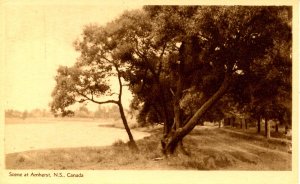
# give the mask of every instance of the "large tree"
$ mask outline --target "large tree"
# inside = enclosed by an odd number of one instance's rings
[[[290,13],[291,9],[288,7],[245,7],[239,6],[207,7],[185,6],[187,7],[173,6],[149,6],[145,8],[153,18],[157,21],[156,34],[160,34],[161,40],[166,42],[174,39],[180,46],[175,62],[177,66],[173,68],[173,72],[176,83],[174,90],[174,121],[175,127],[163,140],[163,148],[166,154],[172,154],[175,150],[178,144],[186,135],[190,133],[197,124],[200,118],[204,116],[225,94],[235,94],[239,92],[235,90],[236,82],[245,83],[249,85],[258,81],[251,81],[250,75],[256,70],[252,67],[256,62],[264,62],[264,58],[269,51],[274,49],[275,41],[287,40],[291,40],[291,29],[286,20],[290,19]],[[182,120],[182,112],[179,105],[181,100],[185,95],[183,92],[191,89],[196,89],[201,95],[202,102],[199,105],[197,110],[192,116],[187,119]],[[267,78],[266,73],[259,78]],[[239,95],[233,95],[234,98]]]

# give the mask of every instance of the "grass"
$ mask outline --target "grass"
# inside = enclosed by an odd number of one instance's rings
[[[150,130],[151,136],[145,138],[137,141],[139,152],[132,152],[125,143],[120,140],[116,141],[112,146],[102,147],[70,148],[53,149],[23,152],[10,154],[6,155],[6,167],[9,169],[56,169],[61,170],[66,169],[97,170],[106,169],[110,170],[121,169],[128,169],[132,170],[139,169],[154,169],[185,170],[189,169],[196,170],[291,170],[291,155],[288,151],[288,145],[283,143],[269,142],[264,139],[250,139],[249,137],[237,135],[231,132],[227,132],[217,128],[201,128],[193,130],[191,134],[184,139],[184,144],[186,148],[191,154],[191,156],[187,156],[179,153],[167,158],[163,156],[160,150],[160,145],[161,129],[156,129]]]

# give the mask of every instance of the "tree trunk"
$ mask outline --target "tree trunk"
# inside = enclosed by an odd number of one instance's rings
[[[267,136],[267,121],[269,120],[265,119],[264,126],[265,124],[265,131],[264,131],[266,138]]]
[[[158,84],[159,82],[159,87],[161,95],[160,101],[161,99],[161,105],[163,109],[164,125],[164,136],[167,136],[168,134],[171,130],[172,125],[173,123],[173,119],[169,113],[168,106],[167,108],[167,103],[165,95],[165,91],[161,85],[159,79],[159,78],[158,76],[156,80],[157,82]]]
[[[285,128],[285,134],[287,134],[289,129],[289,127],[286,123]]]
[[[261,130],[261,117],[259,116],[257,120],[258,120],[257,125],[257,133],[260,134]]]
[[[268,119],[265,119],[265,134],[266,138],[270,138],[271,137],[270,134],[270,123]]]
[[[180,101],[182,94],[183,87],[183,83],[181,75],[180,75],[178,80],[177,83],[177,89],[175,93],[173,108],[174,106],[174,116],[175,130],[181,127],[181,114],[180,105]]]
[[[234,121],[235,121],[234,117],[231,117],[230,119],[230,123],[231,127],[234,127]]]
[[[164,133],[163,134],[165,138],[170,132],[172,128],[173,121],[172,121],[168,118],[166,116],[164,124]]]
[[[138,149],[138,148],[135,141],[134,140],[129,127],[128,124],[124,111],[124,109],[122,103],[122,97],[123,87],[121,79],[121,73],[117,64],[114,64],[115,68],[118,74],[117,77],[118,77],[119,87],[118,103],[117,104],[119,108],[120,113],[122,121],[129,138],[129,147],[133,150],[137,151]]]
[[[188,134],[189,134],[198,123],[198,119],[216,102],[224,95],[230,85],[231,79],[230,77],[226,75],[224,80],[222,84],[212,97],[211,97],[199,108],[193,116],[183,127],[178,129],[175,131],[170,133],[167,137],[162,140],[162,145],[163,151],[166,155],[173,154],[179,142]]]
[[[224,118],[224,126],[228,126],[229,125],[230,127],[230,119],[228,118]]]
[[[129,138],[129,147],[133,149],[134,150],[138,150],[138,148],[134,139],[131,132],[129,127],[128,124],[127,119],[126,119],[123,107],[124,106],[120,103],[118,103],[118,105],[122,121]]]
[[[245,128],[247,131],[248,127],[248,123],[249,119],[247,119],[249,118],[245,119]]]
[[[239,118],[240,128],[243,129],[243,119],[241,118]]]
[[[279,126],[277,122],[276,121],[275,128],[275,132],[278,133],[279,131]]]
[[[270,138],[271,137],[270,132],[271,134],[271,129],[270,124],[272,123],[268,122],[267,123],[267,138]]]
[[[235,128],[238,128],[238,123],[237,122],[238,120],[235,116],[233,119],[233,124]]]
[[[245,118],[242,118],[241,121],[242,128],[244,131],[245,128],[245,123],[246,125],[245,121]]]
[[[161,142],[162,144],[163,153],[168,154],[168,152],[172,154],[173,154],[179,142],[182,148],[183,148],[182,142],[182,138],[178,139],[176,139],[176,143],[173,143],[169,144],[167,140],[181,127],[181,120],[180,101],[181,97],[183,88],[183,80],[182,78],[184,74],[184,57],[182,57],[181,60],[177,67],[178,69],[178,77],[179,77],[176,84],[176,91],[174,95],[173,109],[174,115],[174,119],[173,124],[169,133],[164,136]],[[184,46],[186,44],[182,44],[181,46],[180,52],[185,51],[181,50]],[[183,53],[179,53],[182,55],[180,56],[183,56]]]

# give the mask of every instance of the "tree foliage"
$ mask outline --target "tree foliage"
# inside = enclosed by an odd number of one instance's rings
[[[237,103],[244,104],[248,104],[252,101],[247,96],[247,90],[253,86],[258,87],[260,92],[264,89],[258,85],[265,87],[266,96],[271,100],[273,105],[266,100],[252,94],[252,99],[269,104],[264,108],[265,116],[271,116],[271,112],[278,111],[278,104],[273,103],[280,93],[278,90],[284,88],[285,84],[289,85],[291,62],[288,61],[290,57],[290,49],[289,45],[291,41],[290,13],[291,9],[288,7],[248,7],[238,6],[230,7],[224,6],[220,7],[168,6],[150,6],[145,8],[149,13],[158,23],[155,29],[154,29],[159,36],[161,42],[173,40],[181,45],[178,52],[175,62],[177,66],[173,68],[172,72],[177,83],[174,88],[175,94],[174,101],[175,125],[177,122],[180,128],[169,134],[170,136],[164,140],[165,146],[167,152],[173,152],[179,141],[193,129],[199,119],[204,117],[220,100],[226,94]],[[191,118],[182,121],[182,109],[178,108],[178,104],[183,104],[185,100],[189,106],[197,104],[196,109]],[[197,103],[190,103],[187,99],[191,99],[194,94]],[[259,72],[257,65],[263,68],[266,68],[267,72]],[[183,93],[186,91],[199,91],[196,93]],[[286,92],[290,95],[290,90],[288,86]],[[282,67],[282,72],[278,72],[280,67]],[[283,78],[286,82],[281,81]],[[268,94],[272,91],[272,95]]]

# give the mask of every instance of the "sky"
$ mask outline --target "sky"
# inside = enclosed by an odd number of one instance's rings
[[[10,4],[6,3],[4,6],[4,64],[5,71],[4,98],[5,109],[30,110],[37,108],[49,108],[48,104],[51,100],[51,93],[55,85],[54,76],[59,65],[72,66],[79,54],[74,48],[72,44],[75,39],[79,37],[84,26],[91,23],[96,23],[103,25],[121,15],[123,11],[142,7],[141,5],[125,3],[119,3],[114,5],[106,4],[89,4],[85,3],[69,4],[18,3]],[[130,98],[129,92],[127,93],[123,102],[125,106],[128,106]]]
[[[123,11],[142,7],[141,1],[116,0],[111,3],[95,0],[75,0],[71,1],[65,0],[0,0],[1,9],[0,14],[4,15],[0,21],[0,37],[3,36],[4,42],[0,43],[0,47],[4,44],[4,51],[0,50],[0,54],[4,61],[4,71],[0,75],[4,75],[4,81],[1,82],[0,94],[2,98],[1,101],[5,109],[28,110],[39,108],[49,108],[48,104],[51,102],[51,93],[55,85],[54,76],[59,65],[64,65],[71,66],[79,55],[71,45],[80,35],[85,24],[96,23],[103,25],[121,15]],[[126,108],[128,107],[130,96],[128,92],[123,102]]]

